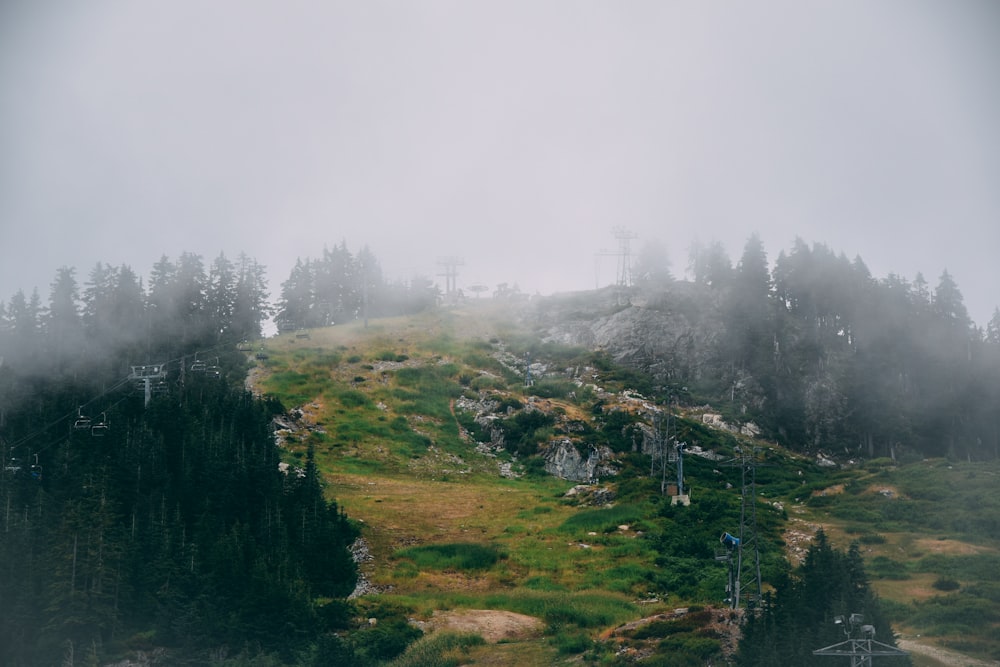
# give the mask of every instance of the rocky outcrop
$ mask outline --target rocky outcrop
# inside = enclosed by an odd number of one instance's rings
[[[603,293],[557,295],[539,300],[532,316],[534,324],[543,330],[545,340],[606,350],[617,362],[641,368],[661,380],[682,377],[698,377],[711,361],[711,355],[717,340],[724,330],[717,302],[719,294],[706,287],[684,282],[677,282],[653,294],[634,290],[627,294],[627,301],[623,302],[620,294],[611,288]]]
[[[589,481],[609,476],[617,475],[617,470],[613,464],[614,453],[607,446],[591,447],[586,457],[582,455],[575,445],[569,439],[563,439],[549,444],[544,454],[545,470],[554,476],[571,481]]]

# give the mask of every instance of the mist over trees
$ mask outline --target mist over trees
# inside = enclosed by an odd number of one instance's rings
[[[415,278],[409,283],[387,283],[383,278],[380,266],[374,255],[366,247],[353,256],[342,242],[332,249],[324,247],[321,257],[315,259],[297,260],[288,279],[282,283],[280,297],[277,303],[275,322],[279,331],[284,331],[343,323],[365,317],[377,317],[412,314],[433,306],[437,303],[440,296],[438,288],[427,278]]]
[[[946,270],[932,289],[919,273],[912,282],[898,275],[875,279],[860,258],[851,260],[821,244],[808,245],[799,238],[790,250],[780,252],[771,271],[760,238],[752,235],[735,267],[718,244],[696,247],[692,253],[692,274],[700,292],[700,318],[716,317],[718,336],[706,337],[697,363],[673,365],[671,384],[684,385],[743,419],[755,419],[782,443],[798,449],[824,449],[870,457],[910,454],[980,459],[1000,456],[1000,310],[982,330],[971,321],[958,286]]]
[[[44,307],[36,289],[28,298],[23,291],[15,292],[4,309],[0,303],[0,355],[18,371],[29,375],[78,373],[92,364],[118,360],[117,372],[126,371],[129,363],[145,363],[178,356],[181,352],[260,337],[262,324],[270,315],[264,266],[242,254],[235,264],[220,254],[207,270],[200,256],[184,252],[176,262],[164,256],[153,265],[146,288],[141,278],[127,265],[115,267],[99,262],[89,272],[81,287],[74,268],[59,267]]]
[[[344,323],[366,316],[377,317],[415,313],[438,304],[440,292],[430,279],[417,277],[406,283],[385,281],[378,259],[366,248],[354,254],[342,243],[331,248],[324,247],[320,258],[298,260],[286,279],[276,303],[271,303],[265,266],[241,253],[234,262],[221,253],[206,265],[202,256],[184,251],[176,260],[163,256],[154,263],[145,282],[128,264],[117,267],[98,262],[81,281],[75,268],[59,267],[46,299],[35,290],[27,295],[20,289],[5,302],[0,301],[0,353],[12,366],[38,373],[74,371],[109,355],[130,363],[152,363],[191,350],[259,338],[266,322],[273,317],[279,331]]]

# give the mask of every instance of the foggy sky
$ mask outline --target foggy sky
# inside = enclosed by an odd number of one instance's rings
[[[798,237],[863,259],[876,277],[922,273],[933,289],[945,268],[956,279],[975,322],[986,324],[1000,298],[1000,4],[988,0],[840,0],[744,2],[441,1],[269,2],[243,0],[67,3],[8,0],[0,5],[0,301],[37,286],[45,303],[58,266],[75,266],[81,289],[94,263],[128,264],[145,277],[158,257],[196,251],[208,263],[222,251],[233,260],[242,250],[267,266],[274,299],[296,258],[319,257],[324,245],[370,246],[388,277],[437,276],[443,255],[464,258],[457,284],[516,282],[526,293],[586,289],[615,281],[615,259],[594,254],[617,249],[615,226],[634,231],[633,253],[654,238],[670,249],[675,276],[684,277],[692,241],[723,241],[735,263],[749,234],[759,232],[772,261]]]

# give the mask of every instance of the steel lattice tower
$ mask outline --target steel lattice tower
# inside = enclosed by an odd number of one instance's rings
[[[759,546],[757,535],[756,472],[757,463],[756,458],[757,448],[744,449],[740,450],[737,462],[741,469],[741,502],[739,544],[737,551],[736,582],[732,607],[738,609],[741,603],[751,610],[759,606],[762,595],[762,585]]]
[[[733,467],[739,467],[741,471],[741,498],[740,525],[737,537],[726,532],[720,540],[729,550],[723,555],[717,555],[716,560],[727,562],[729,569],[729,581],[727,591],[727,601],[732,609],[738,609],[742,605],[751,611],[759,607],[762,596],[762,584],[759,548],[757,534],[756,481],[757,455],[758,448],[737,448],[737,457],[722,465]]]
[[[637,238],[637,234],[622,227],[615,227],[613,231],[615,236],[619,243],[617,275],[617,286],[622,288],[632,286],[631,260],[630,241]]]

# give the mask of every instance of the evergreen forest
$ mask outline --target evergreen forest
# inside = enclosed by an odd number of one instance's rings
[[[706,401],[731,416],[751,417],[769,437],[794,450],[838,452],[860,458],[946,456],[969,460],[995,460],[1000,452],[1000,309],[983,327],[971,321],[960,288],[946,269],[931,287],[920,273],[912,279],[893,274],[880,278],[873,276],[859,256],[851,260],[820,243],[810,245],[799,239],[771,263],[758,236],[752,234],[735,264],[718,243],[691,249],[691,281],[658,280],[639,273],[637,290],[645,296],[644,313],[656,313],[655,329],[636,324],[641,343],[610,339],[604,345],[617,359],[647,371],[661,389],[688,402]]]

